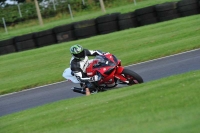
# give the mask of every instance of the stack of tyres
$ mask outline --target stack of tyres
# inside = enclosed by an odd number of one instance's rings
[[[158,19],[160,22],[165,21],[171,20],[174,19],[181,17],[180,16],[177,10],[177,5],[176,7],[177,3],[175,2],[166,2],[166,3],[155,5],[155,9],[157,14]]]
[[[54,34],[52,29],[48,29],[50,30],[41,31],[41,32],[34,33],[34,38],[36,42],[37,47],[41,47],[53,44],[56,44],[57,42],[55,34]]]
[[[147,7],[135,10],[136,15],[137,19],[138,22],[140,26],[141,26],[157,23],[157,21],[158,23],[157,18],[154,6],[150,6],[148,7]]]
[[[178,10],[181,16],[182,17],[189,16],[193,15],[198,14],[200,13],[200,9],[199,2],[198,0],[182,0],[178,2],[177,5]]]
[[[138,25],[138,23],[136,17],[135,12],[128,12],[130,13],[119,14],[118,17],[118,21],[119,29],[122,30],[128,29],[131,28],[139,26]]]
[[[11,39],[0,41],[0,55],[8,54],[11,53],[16,52],[16,49],[14,45],[14,41],[12,37]]]
[[[14,43],[17,51],[22,51],[31,49],[36,48],[36,44],[34,38],[33,37],[33,33],[29,33],[31,34],[21,35],[23,36],[18,36],[14,38]]]
[[[81,39],[90,37],[94,36],[98,34],[97,31],[95,20],[96,19],[89,19],[91,20],[86,20],[74,23],[74,29],[75,35],[77,39]]]
[[[54,34],[55,32],[56,39],[58,43],[72,41],[70,40],[75,40],[76,38],[74,32],[73,24],[68,24],[66,25],[58,26],[53,29]]]
[[[120,13],[114,13],[110,14],[107,14],[96,18],[97,29],[98,29],[99,34],[106,34],[114,32],[119,30],[118,23],[118,17]]]
[[[52,29],[47,30],[29,34],[20,36],[6,40],[0,41],[0,55],[6,54],[18,51],[22,51],[35,48],[36,47],[41,47],[68,41],[85,38],[101,34],[105,34],[134,27],[142,26],[159,22],[170,20],[175,18],[188,16],[198,14],[200,13],[200,0],[175,0],[178,2],[166,2],[161,4],[149,6],[147,7],[141,8],[131,12],[122,14],[117,12],[117,13],[108,14],[100,16],[95,19],[86,20],[79,22],[64,25],[56,27]]]

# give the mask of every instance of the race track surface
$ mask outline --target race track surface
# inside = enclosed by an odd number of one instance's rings
[[[74,86],[80,86],[69,82],[60,82],[62,83],[51,84],[53,85],[48,85],[15,93],[0,96],[0,116],[2,116],[35,107],[60,100],[76,97],[85,96],[74,92],[70,89]],[[199,49],[179,54],[150,61],[128,66],[126,67],[136,72],[141,75],[144,80],[144,82],[147,82],[165,77],[173,75],[187,72],[200,69],[200,49]],[[61,71],[61,75],[62,77],[62,73]],[[123,60],[122,63],[123,65]]]

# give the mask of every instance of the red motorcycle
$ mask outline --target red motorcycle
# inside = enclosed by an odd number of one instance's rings
[[[113,55],[109,53],[105,53],[107,54],[96,56],[89,64],[89,65],[86,70],[87,74],[89,77],[93,77],[94,75],[98,75],[99,79],[95,82],[96,88],[95,90],[89,90],[93,93],[101,92],[117,86],[118,84],[122,84],[131,85],[143,83],[143,81],[142,77],[133,71],[123,67],[121,64],[121,60],[118,59]],[[79,88],[75,87],[71,89],[73,90],[73,91],[85,94],[85,92],[83,88]]]

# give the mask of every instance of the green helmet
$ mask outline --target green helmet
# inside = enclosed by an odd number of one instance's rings
[[[74,57],[74,58],[78,59],[82,60],[81,59],[85,58],[85,52],[82,46],[77,44],[72,46],[71,45],[70,52]]]

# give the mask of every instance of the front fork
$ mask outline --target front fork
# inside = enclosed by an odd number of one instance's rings
[[[124,69],[125,68],[121,66],[117,66],[116,70],[115,77],[116,78],[119,80],[128,84],[129,82],[125,77],[121,75]]]

